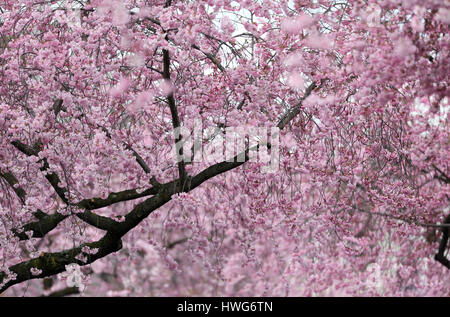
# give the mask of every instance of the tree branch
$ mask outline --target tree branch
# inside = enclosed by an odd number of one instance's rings
[[[86,243],[74,248],[55,253],[42,253],[39,257],[26,261],[20,263],[10,267],[9,271],[15,275],[15,279],[4,280],[9,276],[4,272],[0,272],[0,292],[4,291],[11,286],[28,280],[42,278],[52,276],[65,271],[65,266],[69,264],[75,263],[81,266],[89,264],[100,258],[104,257],[109,254],[117,251],[122,248],[122,242],[118,237],[108,232],[105,236],[96,242]],[[94,254],[87,254],[82,251],[85,246],[91,249],[98,249],[98,252]],[[40,274],[34,275],[30,274],[32,268],[38,269],[42,271]],[[86,261],[82,261],[78,258],[81,256],[85,257]]]
[[[75,295],[80,293],[80,291],[78,287],[68,287],[54,292],[53,292],[45,296],[41,296],[44,297],[62,297],[70,295]]]
[[[435,256],[435,260],[439,262],[448,269],[450,269],[450,262],[445,256],[445,252],[447,248],[449,237],[450,232],[450,228],[448,227],[443,227],[442,230],[442,236],[438,251],[438,252]],[[446,224],[450,224],[450,215],[448,215],[445,220],[444,223]]]
[[[20,230],[16,229],[12,230],[15,235],[21,240],[27,240],[30,238],[41,238],[45,236],[49,232],[55,228],[59,223],[68,217],[67,215],[63,215],[59,213],[57,213],[50,215],[46,215],[42,217],[37,221],[29,223],[23,226]],[[25,233],[28,232],[31,231],[30,237]]]
[[[67,197],[66,198],[67,189],[63,188],[58,185],[60,181],[59,176],[54,172],[49,173],[44,173],[46,178],[52,186],[57,194],[61,198],[64,203],[69,204]],[[40,150],[41,144],[38,140],[35,144],[33,148],[17,140],[10,143],[14,146],[20,151],[28,156],[38,156]],[[49,168],[48,160],[45,158],[42,159],[37,162],[41,162],[44,164],[40,168],[41,172],[46,172]]]
[[[9,184],[16,194],[22,203],[23,204],[25,204],[26,193],[24,189],[15,185],[18,185],[18,181],[17,179],[12,172],[8,171],[4,173],[0,172],[0,177],[2,177]]]
[[[146,174],[150,174],[151,171],[149,167],[142,157],[128,144],[125,144],[126,149],[131,151],[137,162],[139,164]],[[153,175],[150,180],[150,183],[155,187],[159,186],[160,184]],[[104,127],[103,126],[99,126],[106,134],[106,136],[110,139],[112,139],[112,137],[108,130]]]
[[[285,114],[279,122],[277,126],[281,131],[293,118],[295,118],[301,111],[301,109],[303,101],[313,92],[313,90],[317,88],[320,89],[323,84],[326,80],[322,80],[320,85],[319,88],[315,82],[313,82],[309,85],[305,91],[304,95],[299,101],[289,112]]]
[[[183,156],[183,147],[181,143],[182,137],[180,129],[180,121],[177,108],[174,97],[173,92],[170,92],[167,98],[172,118],[172,123],[174,131],[175,142],[176,150],[178,165],[179,176],[184,184],[186,177],[185,164]],[[163,52],[163,78],[170,82],[170,58],[168,50],[164,49]]]
[[[191,47],[203,53],[212,63],[216,65],[218,69],[222,72],[224,72],[226,71],[225,68],[224,68],[213,54],[205,52],[200,49],[200,47],[195,44],[194,43]]]

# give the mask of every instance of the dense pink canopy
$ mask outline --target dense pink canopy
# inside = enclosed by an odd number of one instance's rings
[[[88,295],[171,296],[318,296],[329,295],[398,296],[450,296],[448,233],[450,225],[449,110],[448,74],[450,5],[443,0],[297,0],[289,1],[267,0],[113,0],[1,0],[0,9],[0,290],[6,295],[46,295],[60,290]],[[215,160],[208,146],[232,127],[280,128],[279,167],[266,173],[262,161],[248,161],[254,147],[243,151],[244,162]],[[191,156],[195,143],[174,154],[174,144],[188,143],[188,136],[174,133],[180,129],[194,131],[196,121],[216,132],[200,139],[204,156],[192,162],[178,158]]]

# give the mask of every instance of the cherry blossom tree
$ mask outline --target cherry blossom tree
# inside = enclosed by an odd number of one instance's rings
[[[450,227],[449,184],[448,66],[450,3],[440,0],[251,0],[1,0],[0,13],[0,292],[8,296],[30,295],[191,296],[319,296],[323,295],[392,296],[450,296],[448,241]],[[242,151],[220,160],[208,147],[235,126],[273,131],[265,142],[254,144],[248,139]],[[261,150],[280,155],[275,169],[267,171]],[[192,137],[199,121],[214,132]]]

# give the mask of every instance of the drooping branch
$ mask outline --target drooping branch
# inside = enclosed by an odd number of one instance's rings
[[[66,198],[67,189],[59,186],[60,180],[57,174],[54,172],[49,173],[47,172],[50,166],[46,158],[41,159],[37,162],[43,164],[40,168],[41,172],[46,172],[45,175],[46,178],[52,186],[57,194],[61,198],[64,203],[69,204],[67,197]],[[17,140],[10,143],[14,146],[20,151],[28,156],[34,156],[38,157],[40,148],[41,146],[40,142],[36,142],[33,148]]]
[[[432,164],[433,169],[438,173],[437,175],[436,173],[435,178],[438,179],[443,182],[447,184],[450,184],[450,177],[440,169],[434,164]]]
[[[150,174],[151,171],[148,165],[145,161],[139,154],[136,150],[135,150],[128,144],[124,143],[126,149],[132,152],[138,164],[139,164],[146,174]],[[58,116],[59,112],[68,110],[64,107],[62,99],[55,99],[54,103],[52,108],[56,116]],[[98,129],[99,128],[104,132],[109,139],[113,139],[110,133],[104,126],[98,125]],[[25,149],[26,146],[17,141],[18,142],[13,142],[13,145],[18,146],[20,145],[20,148]],[[150,180],[151,184],[155,186],[159,184],[153,176]],[[82,114],[76,118],[80,119],[85,116]],[[27,152],[31,154],[30,150]]]
[[[412,220],[401,217],[386,213],[378,212],[376,212],[359,208],[355,205],[352,205],[352,210],[362,213],[365,213],[371,215],[380,216],[396,220],[413,225],[429,228],[450,228],[450,223],[437,224],[433,223],[426,223],[415,220]]]

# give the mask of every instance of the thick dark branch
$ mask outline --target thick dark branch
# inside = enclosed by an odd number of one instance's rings
[[[186,178],[185,163],[183,158],[183,154],[182,137],[180,129],[180,120],[178,114],[178,110],[175,101],[174,97],[173,92],[170,92],[167,98],[171,114],[175,140],[176,151],[178,164],[179,176],[183,183]],[[166,81],[170,82],[170,58],[168,50],[164,49],[163,52],[163,76]]]
[[[58,99],[56,100],[55,100],[53,105],[52,108],[56,117],[57,117],[61,110],[65,110],[63,108],[63,101],[62,99]]]
[[[249,160],[249,148],[243,152],[237,155],[231,160],[220,162],[213,165],[205,169],[191,179],[189,190],[191,190],[199,186],[204,182],[216,176],[236,168],[246,163]],[[256,146],[255,148],[250,149],[251,150],[255,150]]]
[[[102,216],[92,212],[88,210],[85,211],[80,213],[75,214],[77,217],[90,225],[103,230],[110,231],[117,223],[116,221],[108,217]]]
[[[41,296],[44,297],[62,297],[71,295],[75,295],[80,293],[80,291],[78,287],[74,286],[75,287],[68,287],[61,290],[56,291],[51,293],[46,296]]]
[[[0,293],[4,291],[11,286],[27,280],[42,278],[52,276],[65,271],[65,266],[69,264],[75,263],[81,266],[89,264],[97,260],[121,249],[122,245],[120,238],[108,232],[103,238],[96,242],[86,243],[74,248],[55,253],[42,253],[39,257],[26,261],[20,263],[10,267],[9,270],[16,275],[14,280],[10,279],[0,288]],[[98,249],[98,252],[94,254],[87,254],[82,251],[83,247],[87,247],[91,249]],[[0,284],[5,282],[6,273],[0,271]],[[40,274],[34,275],[30,274],[32,268],[38,269],[42,271]],[[84,256],[86,261],[79,260],[80,256]]]
[[[105,199],[94,198],[81,201],[76,206],[87,209],[86,211],[81,213],[76,214],[76,216],[84,221],[89,224],[100,229],[110,231],[114,231],[119,223],[112,219],[107,217],[101,216],[90,211],[91,210],[105,207],[120,202],[122,202],[157,194],[160,188],[154,188],[154,187],[139,193],[135,190],[127,190],[120,192],[112,193]]]
[[[442,236],[438,251],[438,252],[435,256],[435,260],[439,262],[447,268],[450,269],[450,262],[445,256],[445,252],[448,247],[448,243],[450,232],[450,228],[446,227],[448,228],[443,227],[442,230]],[[443,224],[450,224],[450,215],[448,215],[445,220]]]
[[[16,140],[17,141],[13,141],[10,143],[20,151],[28,156],[32,156],[37,155],[37,154],[39,151],[40,144],[38,141],[33,148],[21,142]]]
[[[110,194],[106,199],[95,198],[83,200],[77,203],[71,205],[73,206],[85,209],[85,212],[75,213],[76,216],[94,227],[104,230],[111,230],[117,222],[110,218],[91,212],[93,210],[109,206],[116,203],[132,200],[156,194],[159,190],[156,188],[151,188],[139,193],[135,190],[127,190]],[[39,238],[44,236],[58,225],[58,224],[69,216],[58,213],[47,215],[41,211],[40,215],[38,212],[34,215],[39,218],[41,214],[39,221],[34,222],[27,224],[19,230],[13,230],[14,234],[22,240],[30,239],[24,232],[32,231],[31,238]]]
[[[2,177],[12,188],[22,203],[23,204],[25,204],[25,201],[26,193],[24,189],[18,186],[18,181],[14,174],[9,171],[8,171],[4,173],[0,172],[0,177]]]
[[[73,205],[89,210],[93,210],[109,206],[117,203],[131,200],[157,194],[158,189],[153,187],[143,191],[139,193],[136,189],[128,190],[117,192],[110,193],[106,199],[97,198],[85,199]]]
[[[96,214],[90,211],[91,210],[100,208],[111,205],[118,202],[126,201],[156,194],[158,190],[151,188],[141,193],[137,193],[136,190],[128,190],[121,192],[111,194],[105,199],[101,199],[97,198],[84,200],[74,205],[74,206],[86,209],[86,211],[79,213],[74,214],[87,223],[97,228],[108,231],[109,230],[113,230],[117,223],[113,219]],[[46,215],[45,213],[38,211],[34,215],[39,218],[39,221],[32,222],[26,225],[19,230],[15,229],[13,231],[18,238],[22,240],[26,240],[30,238],[41,238],[56,227],[60,222],[66,219],[70,215],[63,215],[59,213],[55,213],[51,215]],[[25,233],[31,230],[31,235],[29,236]]]
[[[15,235],[21,240],[27,240],[30,238],[40,238],[45,236],[49,232],[55,228],[60,222],[68,217],[64,215],[57,213],[50,215],[46,215],[42,217],[37,221],[29,223],[24,226],[19,230],[15,229],[12,230]],[[29,236],[25,233],[31,231],[31,235]]]
[[[115,234],[121,237],[127,233],[136,226],[147,217],[155,210],[159,208],[169,201],[170,201],[173,194],[182,192],[182,188],[186,188],[185,182],[180,179],[161,185],[159,192],[155,195],[138,204],[125,216],[125,220],[117,224],[112,230]]]

